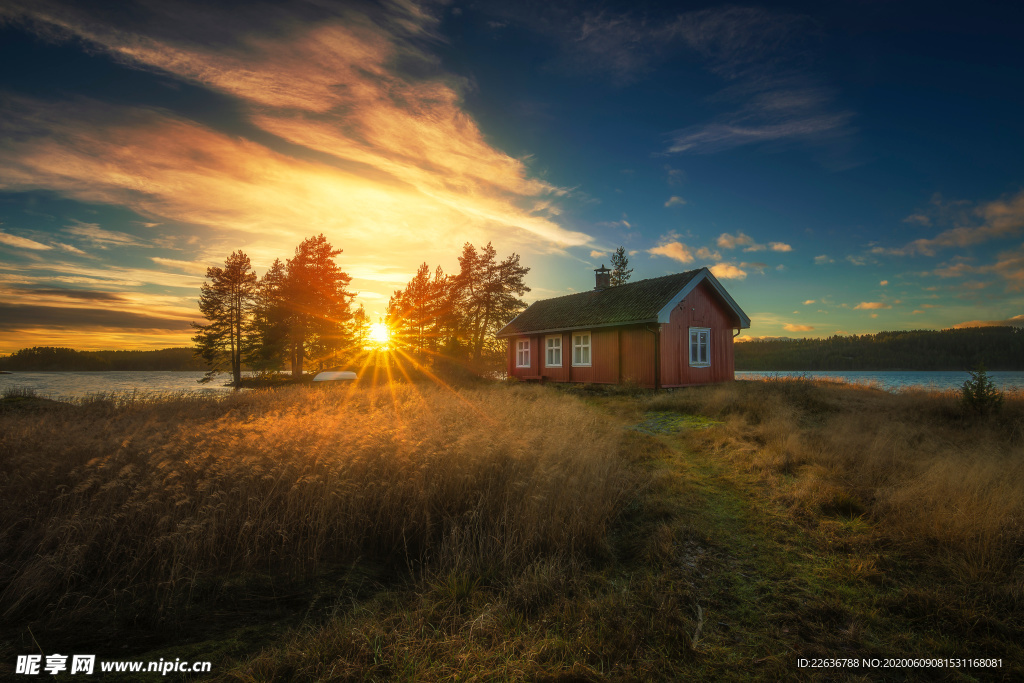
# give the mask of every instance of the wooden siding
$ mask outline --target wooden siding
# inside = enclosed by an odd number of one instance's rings
[[[547,381],[615,384],[624,381],[632,381],[647,387],[654,387],[654,325],[599,328],[591,331],[591,366],[572,366],[572,336],[580,331],[562,332],[562,364],[559,368],[546,366],[546,334],[508,338],[508,375],[520,378],[542,376]],[[516,368],[516,342],[525,338],[530,339],[531,363],[529,368]]]
[[[654,363],[656,324],[644,326],[632,326],[620,328],[622,357],[621,356],[622,376],[621,382],[634,382],[644,387],[651,388],[655,387],[655,372]]]
[[[740,324],[730,309],[721,302],[711,286],[702,281],[670,314],[670,322],[661,326],[661,360],[662,386],[667,387],[728,381],[734,380],[733,329]],[[691,327],[710,328],[710,367],[690,367],[689,362],[689,331]]]
[[[562,382],[611,383],[634,382],[649,389],[655,386],[656,323],[647,325],[631,325],[591,329],[591,367],[572,367],[572,335],[579,331],[559,333],[562,339],[562,366],[558,367],[545,367],[545,338],[550,335],[539,334],[508,338],[508,374],[513,377],[542,377],[547,381]],[[661,387],[673,387],[734,380],[733,331],[740,323],[733,312],[718,297],[711,285],[702,282],[670,313],[670,322],[660,326],[660,349]],[[710,328],[710,366],[705,368],[689,367],[689,327]],[[529,368],[515,368],[517,341],[524,338],[530,339],[531,363]]]

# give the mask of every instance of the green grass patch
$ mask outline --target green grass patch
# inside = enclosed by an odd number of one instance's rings
[[[706,429],[724,423],[701,415],[682,414],[671,411],[650,411],[645,413],[644,420],[630,427],[631,430],[649,435],[670,434],[686,430],[697,430]]]

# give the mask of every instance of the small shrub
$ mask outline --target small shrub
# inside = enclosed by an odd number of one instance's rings
[[[983,364],[979,364],[976,369],[970,372],[971,377],[962,385],[961,394],[961,404],[966,412],[981,415],[988,415],[999,411],[1002,407],[1003,397],[987,374]]]

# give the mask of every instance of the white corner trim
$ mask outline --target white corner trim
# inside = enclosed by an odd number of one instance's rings
[[[746,315],[713,274],[705,267],[688,282],[686,286],[669,301],[658,313],[658,323],[670,323],[670,316],[673,309],[695,289],[701,281],[708,281],[722,297],[728,306],[736,313],[740,320],[742,329],[749,328],[751,323],[750,318]]]

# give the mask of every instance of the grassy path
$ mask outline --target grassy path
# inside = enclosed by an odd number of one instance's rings
[[[870,524],[858,517],[824,516],[804,521],[772,499],[756,475],[744,472],[727,460],[691,449],[682,434],[651,434],[657,455],[650,460],[657,484],[648,494],[647,506],[660,521],[647,520],[648,533],[661,537],[688,586],[694,605],[692,641],[696,656],[685,673],[704,679],[765,680],[1013,680],[1020,665],[1009,659],[1001,670],[847,668],[843,670],[798,668],[798,659],[831,658],[877,659],[987,656],[976,651],[966,654],[946,632],[957,632],[971,616],[952,609],[945,624],[937,614],[929,614],[913,599],[927,594],[927,588],[906,586],[911,570],[893,549],[880,548]],[[927,584],[926,575],[916,579]]]

